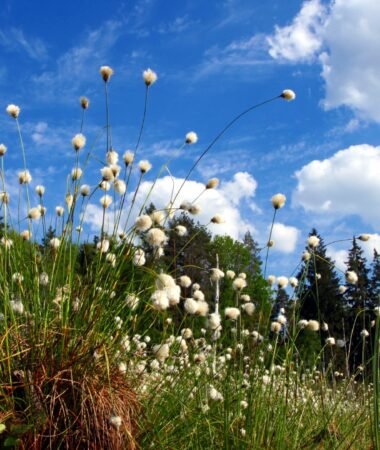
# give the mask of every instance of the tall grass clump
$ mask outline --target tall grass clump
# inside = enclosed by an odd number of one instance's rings
[[[350,346],[343,355],[324,325],[318,306],[316,317],[305,319],[300,316],[302,292],[310,265],[318,265],[318,241],[309,237],[303,272],[298,277],[270,276],[265,280],[274,223],[286,199],[282,193],[272,197],[274,214],[265,252],[264,277],[257,277],[265,299],[258,303],[249,293],[255,286],[244,271],[215,253],[212,267],[203,267],[203,260],[194,256],[191,264],[181,264],[185,252],[208,233],[203,227],[195,227],[191,217],[199,212],[198,198],[218,187],[219,180],[213,178],[206,183],[203,191],[187,201],[181,200],[181,192],[195,168],[234,123],[246,114],[277,99],[294,100],[295,94],[289,90],[246,109],[229,122],[203,150],[177,186],[166,160],[152,183],[151,192],[162,172],[168,173],[173,187],[165,209],[157,209],[149,203],[149,194],[140,204],[139,193],[153,165],[140,157],[151,90],[158,77],[150,68],[143,72],[145,92],[142,118],[135,146],[121,155],[113,148],[110,118],[112,67],[102,66],[100,70],[105,102],[105,122],[95,139],[86,135],[86,114],[91,102],[85,97],[80,98],[80,123],[72,138],[73,167],[65,180],[61,203],[52,215],[46,208],[48,191],[40,184],[31,190],[32,174],[28,168],[28,150],[24,145],[21,109],[16,105],[8,105],[7,112],[18,137],[23,170],[18,173],[18,199],[10,198],[6,173],[6,145],[0,145],[1,173],[0,322],[0,446],[30,449],[122,449],[155,448],[169,449],[242,448],[370,448],[379,444],[378,421],[378,344],[379,334],[377,322],[374,355],[351,373],[343,373],[336,362],[349,357]],[[98,203],[99,230],[93,241],[84,239],[83,228],[94,201]],[[289,283],[292,287],[291,307],[276,309],[273,303],[274,293],[283,294]],[[100,169],[95,184],[83,183],[93,164]],[[181,148],[198,143],[197,134],[192,131],[186,134]],[[222,223],[225,219],[218,213],[209,220],[214,224]],[[308,352],[307,341],[318,342],[317,351]],[[354,275],[347,276],[347,283],[355,283]],[[97,150],[99,141],[104,144],[101,154]]]

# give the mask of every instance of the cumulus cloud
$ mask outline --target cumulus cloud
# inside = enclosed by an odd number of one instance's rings
[[[216,214],[221,214],[225,219],[225,223],[219,224],[210,224],[209,229],[214,234],[227,234],[236,239],[240,238],[248,229],[254,232],[254,227],[242,217],[240,210],[244,202],[252,202],[257,183],[252,176],[246,173],[237,173],[231,181],[227,181],[222,189],[211,189],[204,192],[204,184],[196,181],[188,180],[179,192],[183,179],[166,176],[158,179],[155,183],[148,181],[142,183],[136,196],[136,201],[131,216],[130,224],[133,224],[134,220],[144,206],[153,203],[157,209],[163,209],[168,206],[171,198],[175,199],[173,207],[178,208],[183,201],[193,201],[202,194],[196,202],[201,208],[201,213],[193,217],[203,225],[209,224],[212,217]],[[90,204],[87,209],[84,222],[89,225],[93,232],[98,233],[102,223],[102,208],[96,204]],[[111,209],[106,215],[105,223],[107,231],[112,231],[114,224],[114,214]],[[127,215],[126,211],[120,223],[124,225]],[[134,193],[130,193],[127,204],[131,202]]]
[[[378,57],[378,43],[380,39],[380,29],[378,25],[380,17],[380,2],[376,0],[333,0],[327,7],[322,4],[320,0],[310,0],[303,3],[299,12],[294,18],[291,24],[283,27],[276,26],[273,36],[266,37],[269,44],[269,53],[274,59],[291,63],[300,62],[319,61],[322,67],[321,75],[325,83],[325,97],[323,104],[326,110],[344,105],[353,109],[360,117],[380,122],[380,78],[376,75],[380,70],[380,61]]]
[[[249,198],[254,196],[257,187],[257,183],[255,179],[247,172],[239,172],[234,175],[232,180],[222,184],[221,190],[229,201],[234,205],[239,205],[239,204],[243,198]]]
[[[357,215],[366,223],[376,227],[380,219],[380,198],[378,193],[380,189],[380,148],[365,144],[350,147],[338,152],[331,157],[324,160],[314,160],[303,167],[294,174],[298,183],[293,195],[293,205],[304,207],[306,211],[324,214],[329,214],[333,219],[349,215]]]
[[[324,22],[326,18],[326,7],[318,0],[310,0],[303,3],[300,11],[295,17],[290,25],[283,27],[276,26],[274,34],[266,38],[269,45],[269,54],[275,59],[282,59],[295,62],[298,61],[305,61],[313,59],[322,46],[323,40],[322,35]]]
[[[331,259],[334,263],[336,268],[341,271],[344,272],[348,269],[346,263],[348,259],[348,251],[346,250],[338,250],[333,248],[329,248],[326,252],[327,256],[331,258]]]
[[[363,248],[365,256],[367,260],[372,261],[374,254],[374,250],[376,250],[378,254],[379,252],[380,254],[380,235],[376,233],[372,234],[370,234],[370,238],[367,242],[358,241],[362,248]]]
[[[326,95],[324,103],[326,108],[333,108],[341,105],[345,105],[354,109],[362,116],[380,122],[380,78],[376,75],[380,70],[380,61],[378,57],[378,44],[380,40],[380,29],[378,25],[380,17],[380,2],[376,0],[336,0],[332,7],[331,13],[325,27],[324,37],[328,50],[319,57],[323,66],[322,75],[326,84]]]
[[[272,236],[273,241],[274,240],[275,244],[273,250],[285,253],[291,253],[295,250],[300,233],[300,231],[296,227],[290,226],[285,225],[281,223],[275,223],[273,227]]]

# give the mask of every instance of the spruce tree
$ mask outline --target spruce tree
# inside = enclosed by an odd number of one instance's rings
[[[344,295],[346,302],[348,331],[351,337],[350,354],[350,366],[353,371],[361,364],[365,364],[370,356],[370,349],[369,340],[364,340],[360,334],[364,329],[369,331],[372,312],[374,303],[371,295],[369,275],[369,271],[366,259],[361,248],[358,244],[355,238],[353,238],[352,248],[350,249],[347,262],[347,270],[355,272],[358,278],[357,284],[347,284],[347,289]]]
[[[371,269],[370,292],[370,297],[373,303],[373,306],[380,306],[380,252],[379,254],[375,248],[374,255]]]
[[[334,265],[332,261],[326,254],[326,247],[322,237],[318,234],[316,229],[313,229],[308,236],[317,236],[320,240],[319,244],[313,251],[308,247],[305,249],[310,252],[311,257],[308,261],[304,261],[298,276],[300,283],[298,294],[301,303],[300,310],[300,318],[309,320],[312,319],[327,323],[329,327],[330,335],[339,338],[342,334],[342,320],[344,317],[344,304],[342,296],[339,292],[339,279],[334,269]]]

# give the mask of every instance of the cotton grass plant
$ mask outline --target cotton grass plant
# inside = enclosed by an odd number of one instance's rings
[[[343,377],[330,366],[320,370],[321,352],[309,368],[298,359],[297,337],[305,328],[312,333],[319,332],[320,318],[302,322],[295,307],[290,318],[282,312],[273,319],[248,296],[246,275],[219,267],[218,257],[208,276],[215,298],[206,298],[201,286],[185,274],[168,273],[161,261],[170,233],[177,235],[184,243],[172,260],[177,258],[196,236],[188,237],[184,224],[177,224],[171,229],[173,215],[181,213],[193,215],[199,212],[198,199],[219,186],[219,179],[211,178],[197,197],[181,204],[177,201],[181,191],[198,164],[236,121],[253,110],[277,99],[294,100],[295,94],[289,90],[247,109],[230,121],[198,156],[178,190],[173,190],[164,210],[148,211],[149,196],[137,206],[138,191],[153,165],[140,154],[148,110],[148,99],[158,76],[150,68],[143,72],[145,91],[143,114],[135,147],[121,155],[113,148],[110,111],[113,68],[102,65],[100,73],[105,99],[105,124],[94,140],[86,135],[86,112],[92,103],[85,97],[80,98],[81,115],[78,130],[72,130],[72,167],[65,181],[65,191],[52,219],[45,205],[49,191],[39,184],[33,193],[29,186],[33,175],[28,168],[22,129],[22,111],[17,105],[8,105],[7,112],[16,125],[23,167],[19,174],[19,199],[10,199],[5,178],[7,147],[0,144],[1,174],[1,213],[3,217],[0,250],[1,277],[0,335],[0,442],[3,446],[35,449],[82,448],[103,449],[166,448],[366,448],[372,437],[368,411],[374,389],[373,419],[378,424],[378,346],[373,361],[374,385],[357,384],[355,377]],[[100,225],[95,244],[84,241],[83,232],[90,202],[100,202]],[[271,199],[274,213],[266,250],[265,271],[277,211],[285,204],[285,196],[278,194]],[[220,286],[228,283],[233,292],[228,305],[220,306]],[[83,182],[92,164],[98,164],[98,178],[92,186]],[[193,130],[185,135],[182,147],[196,144],[199,136]],[[289,279],[272,277],[271,283],[284,290]],[[94,145],[102,137],[105,142],[103,155],[95,155]],[[303,280],[290,279],[295,298]],[[168,160],[155,177],[152,188],[163,171],[170,173]],[[224,218],[218,213],[209,220],[214,224],[223,223]],[[378,443],[378,426],[374,425],[374,441]],[[313,264],[313,240],[308,264]],[[49,234],[49,220],[56,232]],[[331,340],[325,343],[331,349]]]

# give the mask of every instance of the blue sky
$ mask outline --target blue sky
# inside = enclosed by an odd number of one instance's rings
[[[366,232],[374,235],[365,248],[369,256],[374,246],[380,249],[379,224],[380,155],[379,140],[380,106],[380,65],[378,57],[380,6],[377,0],[295,1],[260,2],[255,0],[198,1],[166,2],[157,0],[37,2],[3,0],[0,15],[0,89],[4,113],[0,117],[0,141],[9,147],[4,161],[9,190],[17,203],[17,171],[23,167],[15,126],[5,112],[6,105],[13,102],[22,108],[20,118],[25,140],[28,165],[33,177],[32,185],[45,184],[47,210],[53,215],[55,205],[63,204],[67,176],[75,162],[70,139],[78,132],[80,121],[79,96],[86,95],[91,101],[83,132],[91,143],[105,122],[103,84],[98,72],[101,65],[110,65],[115,71],[109,86],[113,145],[120,154],[135,145],[142,114],[145,87],[141,75],[148,66],[158,73],[158,81],[150,89],[147,121],[139,157],[149,159],[154,165],[146,180],[153,180],[162,164],[175,155],[169,169],[175,177],[183,178],[196,158],[227,121],[247,107],[276,95],[286,88],[292,88],[298,96],[294,102],[276,101],[247,115],[220,140],[193,173],[186,195],[190,195],[212,176],[221,178],[219,193],[203,197],[201,221],[207,222],[211,213],[218,212],[225,215],[226,223],[218,228],[237,237],[250,228],[259,242],[265,242],[272,213],[270,197],[280,191],[287,196],[286,206],[279,212],[270,270],[278,274],[289,274],[297,262],[311,227],[316,226],[327,242]],[[88,221],[85,225],[87,234],[95,232],[99,205],[96,198]],[[99,163],[92,161],[83,181],[93,185],[99,177]],[[199,135],[198,143],[178,152],[184,136],[191,129]],[[331,252],[341,266],[348,244],[332,245]],[[168,178],[162,179],[152,199],[158,203],[168,189]],[[101,159],[106,151],[104,133],[93,149]]]

